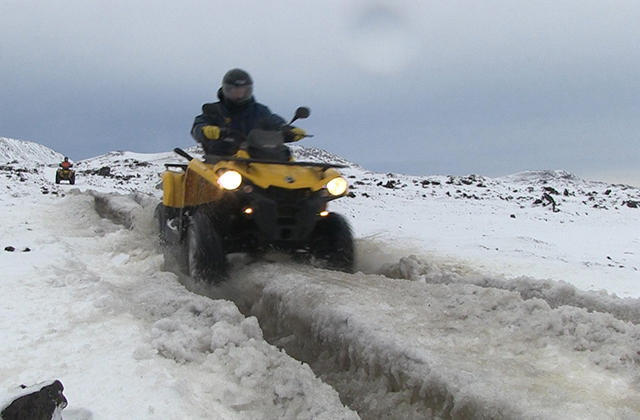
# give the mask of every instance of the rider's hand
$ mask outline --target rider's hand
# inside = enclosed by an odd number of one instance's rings
[[[292,138],[292,141],[298,141],[304,138],[307,134],[305,130],[297,127],[292,127],[289,131],[290,134]]]
[[[208,139],[212,140],[216,140],[220,138],[220,127],[212,125],[209,125],[202,127],[202,132],[204,136]]]

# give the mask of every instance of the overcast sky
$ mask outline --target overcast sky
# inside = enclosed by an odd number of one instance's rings
[[[526,170],[562,169],[590,179],[640,184],[640,3],[636,0],[437,1],[420,0],[364,1],[358,0],[278,1],[58,0],[0,0],[0,136],[39,142],[77,160],[116,150],[159,152],[194,145],[188,132],[203,103],[213,101],[223,74],[232,67],[242,67],[254,77],[254,97],[288,120],[299,104],[311,107],[311,118],[297,124],[316,136],[303,142],[336,153],[371,170],[421,175],[463,175],[473,173],[493,177]]]

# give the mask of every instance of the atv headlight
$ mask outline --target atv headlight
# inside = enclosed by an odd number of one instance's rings
[[[221,174],[217,180],[218,185],[222,188],[228,190],[235,190],[241,185],[242,181],[242,175],[236,171],[230,170]]]
[[[326,186],[327,190],[331,195],[336,196],[342,195],[346,192],[348,184],[346,180],[341,177],[337,177],[328,182]]]

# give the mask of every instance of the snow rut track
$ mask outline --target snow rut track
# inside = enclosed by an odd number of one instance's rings
[[[445,267],[439,267],[435,264],[421,260],[415,256],[401,258],[397,264],[389,264],[382,268],[379,273],[391,278],[411,280],[426,284],[472,284],[480,287],[501,289],[517,292],[525,299],[541,299],[545,301],[553,308],[565,306],[571,306],[585,309],[590,312],[598,312],[610,314],[618,319],[640,325],[640,299],[630,298],[621,298],[604,292],[583,291],[568,283],[549,280],[538,280],[528,277],[508,279],[478,275],[471,275],[461,276],[454,271]]]
[[[81,375],[97,371],[96,378],[106,376],[117,385],[117,392],[125,392],[124,404],[116,406],[115,410],[127,410],[127,415],[104,415],[109,418],[192,418],[286,420],[355,420],[359,416],[340,402],[336,391],[316,377],[309,367],[290,357],[264,340],[256,317],[243,317],[234,302],[220,299],[214,300],[187,291],[173,273],[162,270],[163,258],[156,241],[157,228],[153,221],[153,210],[157,202],[139,194],[124,195],[95,193],[85,194],[75,191],[60,204],[60,212],[42,212],[49,221],[57,250],[63,246],[72,259],[83,256],[78,264],[72,265],[62,257],[51,270],[58,286],[56,290],[74,302],[53,309],[75,308],[79,325],[69,326],[70,333],[83,332],[89,327],[101,330],[100,337],[109,333],[109,345],[84,341],[65,343],[63,348],[88,354],[91,358]],[[92,399],[106,389],[101,381],[95,380],[98,391],[91,394]],[[56,271],[64,274],[59,280]],[[92,345],[105,352],[96,352]],[[85,304],[81,309],[75,303]]]
[[[146,195],[133,193],[129,195],[124,195],[113,193],[106,194],[89,190],[87,193],[95,198],[95,210],[99,215],[127,228],[132,229],[136,221],[141,219],[149,221],[149,212],[144,209],[153,206],[157,203],[157,199]]]
[[[611,316],[570,307],[552,308],[542,299],[523,299],[519,293],[467,284],[429,285],[365,274],[350,275],[305,267],[266,263],[245,266],[238,271],[232,281],[238,282],[248,296],[257,297],[246,310],[259,318],[266,337],[295,357],[306,362],[328,383],[338,390],[342,399],[364,419],[498,419],[563,419],[569,411],[584,419],[619,418],[632,419],[640,415],[637,366],[640,362],[640,328]]]
[[[640,417],[640,374],[636,371],[640,360],[640,327],[606,313],[598,313],[565,304],[571,299],[561,298],[557,306],[514,287],[463,276],[442,276],[440,281],[427,281],[423,272],[415,281],[359,273],[353,275],[296,265],[256,263],[238,267],[227,285],[202,291],[205,295],[231,298],[245,314],[258,316],[266,338],[299,360],[307,362],[322,379],[338,391],[343,402],[357,410],[362,419],[565,419],[568,412],[580,419],[635,419]],[[96,199],[96,210],[127,227],[145,222],[144,197],[125,198],[92,193]]]

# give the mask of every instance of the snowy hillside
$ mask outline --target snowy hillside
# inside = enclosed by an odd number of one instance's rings
[[[422,177],[374,173],[324,151],[296,146],[293,150],[297,160],[328,161],[349,165],[344,171],[351,184],[350,195],[332,203],[331,209],[349,217],[357,240],[357,274],[344,274],[286,262],[235,260],[231,280],[220,288],[198,284],[166,265],[152,212],[162,193],[157,184],[165,163],[185,162],[173,152],[150,154],[114,152],[75,163],[77,185],[53,184],[55,166],[62,156],[37,145],[2,139],[12,149],[0,163],[0,204],[3,210],[0,288],[4,298],[0,306],[0,393],[16,394],[18,385],[60,379],[70,405],[62,412],[65,419],[171,419],[175,418],[240,419],[489,419],[640,419],[640,326],[640,190],[629,186],[585,181],[563,171],[524,172],[501,178],[437,175]]]
[[[19,162],[24,166],[31,163],[36,164],[58,164],[64,157],[63,155],[37,143],[0,137],[0,163]]]

